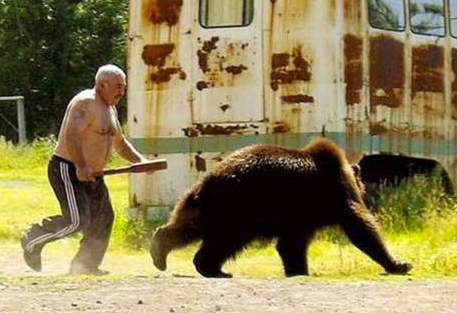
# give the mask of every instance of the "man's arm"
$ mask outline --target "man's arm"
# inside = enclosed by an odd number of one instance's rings
[[[76,167],[76,173],[79,180],[83,181],[92,180],[92,170],[88,166],[84,158],[82,151],[82,144],[81,139],[83,131],[90,125],[90,116],[88,108],[88,104],[86,100],[77,100],[69,110],[70,110],[66,127],[67,128],[66,135],[66,144],[72,160]]]
[[[132,145],[125,137],[122,133],[121,125],[117,119],[116,122],[116,131],[113,137],[113,146],[115,151],[123,158],[127,160],[132,163],[135,163],[147,161],[147,159],[142,156]],[[117,111],[116,116],[117,118]]]

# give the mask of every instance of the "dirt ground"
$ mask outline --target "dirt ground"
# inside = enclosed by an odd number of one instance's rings
[[[377,282],[312,282],[293,279],[215,279],[172,277],[134,277],[129,279],[70,282],[60,281],[34,280],[16,284],[8,284],[0,283],[0,312],[197,312],[332,312],[415,312],[457,312],[457,282],[445,281]]]
[[[387,278],[376,281],[358,281],[354,282],[336,281],[322,281],[317,278],[292,278],[250,279],[244,278],[222,279],[205,279],[195,275],[188,277],[178,277],[169,272],[158,274],[147,257],[122,255],[108,258],[105,267],[115,273],[120,273],[97,278],[66,276],[65,272],[72,255],[61,255],[57,253],[48,253],[49,257],[45,258],[46,270],[41,274],[36,274],[26,267],[18,249],[0,249],[0,312],[14,313],[19,312],[130,312],[134,313],[145,312],[202,312],[328,312],[390,312],[457,312],[457,280],[421,280],[409,278],[393,279]]]

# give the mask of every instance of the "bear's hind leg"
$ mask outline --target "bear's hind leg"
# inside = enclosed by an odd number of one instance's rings
[[[237,252],[243,248],[245,241],[239,240],[232,238],[226,240],[222,239],[218,240],[215,236],[210,240],[204,239],[200,248],[195,255],[193,262],[197,271],[204,277],[227,278],[232,277],[232,274],[223,272],[221,269],[226,260],[235,256]]]
[[[307,252],[307,248],[312,236],[305,236],[301,234],[287,234],[279,237],[277,243],[276,248],[281,258],[286,276],[288,277],[300,275],[308,275]]]

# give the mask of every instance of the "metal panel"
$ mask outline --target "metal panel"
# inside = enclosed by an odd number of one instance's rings
[[[255,12],[252,23],[247,26],[215,28],[205,28],[200,25],[198,14],[198,2],[194,2],[195,6],[193,28],[193,41],[192,84],[194,98],[193,109],[193,123],[227,123],[258,122],[264,119],[263,101],[262,97],[263,89],[261,20],[261,14],[263,0],[254,0]],[[226,10],[234,12],[242,8],[227,6]]]
[[[193,7],[192,2],[180,0],[130,0],[129,36],[128,41],[128,102],[129,106],[128,115],[129,135],[133,138],[172,138],[184,135],[182,129],[191,124],[191,105],[192,101],[190,80],[191,66],[191,36]],[[131,203],[137,205],[171,205],[180,193],[193,181],[192,172],[189,168],[189,156],[185,155],[178,156],[166,156],[170,163],[170,169],[161,173],[156,173],[152,176],[140,174],[130,176],[130,193]],[[156,152],[151,152],[150,157],[161,156]]]
[[[341,73],[338,68],[338,61],[340,53],[338,37],[339,28],[335,27],[337,20],[337,4],[334,0],[323,1],[303,0],[299,1],[286,0],[265,2],[266,12],[264,16],[265,21],[265,66],[266,72],[265,101],[267,118],[270,122],[269,131],[274,133],[289,132],[314,132],[323,130],[330,131],[335,131],[341,128],[344,123],[344,117],[338,99]]]

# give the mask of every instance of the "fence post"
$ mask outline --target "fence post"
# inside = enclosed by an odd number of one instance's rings
[[[17,111],[17,117],[18,127],[16,128],[14,124],[13,124],[5,118],[3,117],[5,120],[18,134],[19,143],[21,144],[25,144],[27,140],[26,137],[26,127],[25,114],[24,97],[22,96],[0,96],[0,101],[16,101]]]
[[[25,144],[27,140],[26,137],[25,116],[24,101],[24,97],[19,97],[17,100],[18,127],[19,137],[19,143],[24,144]]]

